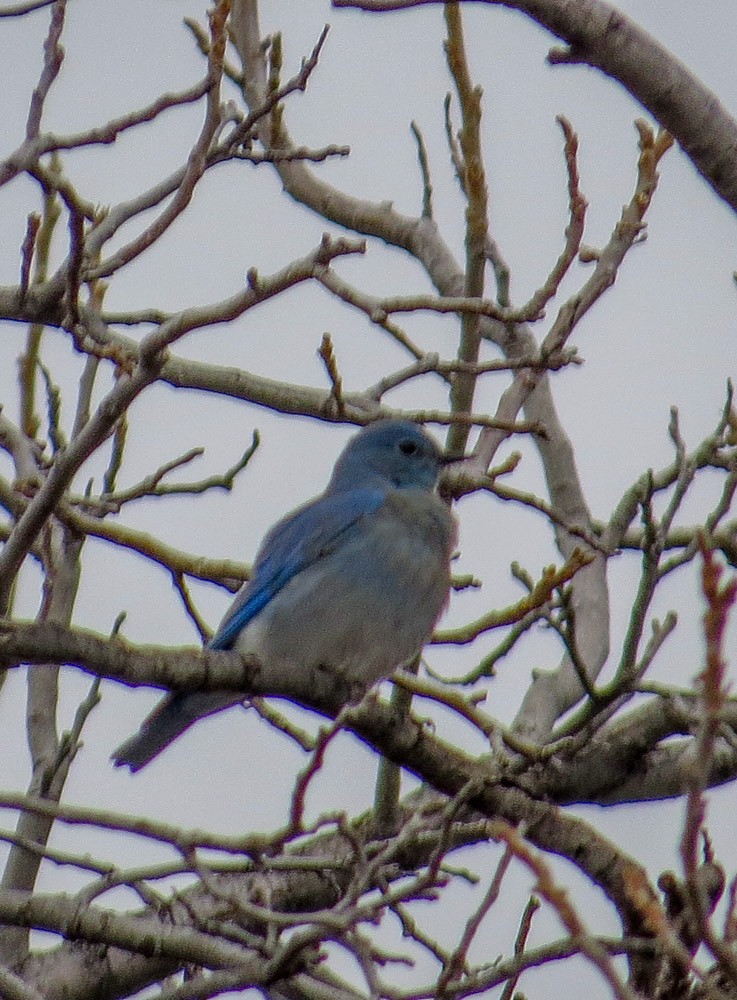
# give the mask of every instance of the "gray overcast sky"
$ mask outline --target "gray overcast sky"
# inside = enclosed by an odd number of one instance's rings
[[[594,515],[605,516],[635,477],[670,461],[669,407],[678,405],[684,435],[691,446],[713,428],[723,403],[727,378],[737,375],[735,340],[737,221],[676,148],[665,157],[644,244],[629,255],[614,287],[580,325],[573,340],[586,363],[554,376],[555,398],[577,451],[582,478]],[[544,60],[552,39],[521,16],[482,4],[464,12],[472,71],[486,93],[484,123],[492,229],[512,269],[512,296],[518,304],[540,285],[560,250],[566,219],[565,176],[556,114],[566,114],[580,136],[581,186],[590,203],[586,243],[603,243],[633,189],[637,151],[633,120],[644,113],[623,90],[591,69],[549,67]],[[442,11],[434,7],[384,17],[334,11],[323,1],[273,3],[262,4],[263,29],[284,31],[285,76],[296,70],[327,21],[332,30],[307,93],[290,100],[286,113],[294,138],[307,144],[348,143],[353,155],[321,166],[321,175],[345,190],[417,213],[422,190],[408,122],[416,119],[426,138],[433,174],[437,218],[455,252],[462,255],[463,211],[446,157],[441,103],[449,86],[442,52]],[[198,472],[221,470],[237,459],[259,427],[264,444],[234,492],[193,504],[174,500],[142,503],[125,511],[125,520],[188,550],[249,560],[266,528],[283,512],[320,489],[348,431],[160,388],[134,406],[123,482],[131,482],[193,445],[207,447]],[[284,800],[301,759],[296,750],[241,710],[202,723],[149,769],[134,777],[109,767],[108,754],[140,721],[156,696],[106,685],[104,703],[91,718],[68,798],[225,831],[270,827],[284,818]],[[207,176],[190,209],[164,240],[112,284],[106,301],[110,309],[153,306],[169,309],[233,294],[251,266],[268,274],[315,245],[326,225],[284,197],[269,169],[227,166]],[[202,18],[205,0],[70,0],[65,36],[66,62],[48,105],[47,126],[66,132],[89,126],[195,80],[202,70],[182,17]],[[347,388],[366,386],[405,361],[395,344],[318,289],[302,285],[231,326],[197,334],[179,346],[182,354],[236,365],[271,377],[321,385],[326,377],[315,355],[323,331],[331,330]],[[174,644],[197,640],[167,580],[141,560],[90,543],[77,621],[104,632],[126,608],[126,634],[133,640]],[[485,587],[455,600],[448,620],[459,624],[492,605],[502,607],[520,594],[508,571],[513,558],[535,572],[556,557],[543,521],[492,500],[477,498],[460,504],[462,569],[479,575]],[[200,108],[179,110],[109,147],[68,156],[67,167],[87,197],[106,205],[127,197],[183,161],[200,124]],[[734,66],[737,7],[727,0],[691,4],[632,0],[618,5],[679,55],[736,112],[737,76]],[[42,12],[16,23],[1,22],[0,90],[5,104],[0,153],[19,142],[49,14]],[[647,860],[649,840],[655,866],[675,863],[667,851],[681,808],[674,805],[596,813],[596,823]],[[376,759],[347,739],[329,761],[313,806],[360,810],[371,801]],[[654,613],[684,602],[680,638],[669,646],[654,676],[689,679],[698,669],[698,601],[692,568],[670,583]],[[429,291],[426,278],[399,254],[372,243],[365,258],[339,263],[338,270],[369,292]],[[512,719],[533,666],[554,666],[557,646],[537,633],[502,667],[487,702],[499,719]],[[4,239],[0,248],[0,283],[15,282],[26,215],[39,204],[27,181],[0,189]],[[0,702],[0,725],[20,750],[5,760],[4,785],[22,788],[26,785],[19,672],[10,678]],[[614,649],[621,636],[638,570],[624,556],[611,567]],[[453,352],[456,323],[421,315],[402,319],[406,330],[429,351]],[[7,326],[0,341],[0,400],[15,418],[15,363],[25,331]],[[80,365],[62,334],[48,332],[43,355],[61,386],[73,387]],[[531,448],[514,441],[526,456],[514,479],[519,488],[542,490],[541,471]],[[204,615],[214,626],[228,603],[227,595],[202,586],[193,590]],[[392,402],[442,406],[443,388],[429,382]],[[430,650],[429,663],[451,673],[471,664],[471,653]],[[36,609],[38,580],[31,569],[23,578],[17,610],[30,617]],[[734,829],[715,823],[717,850],[735,867]],[[485,381],[476,409],[492,412],[505,381]],[[98,849],[96,835],[58,830],[57,843]],[[75,674],[65,684],[67,720],[88,681]],[[734,814],[734,789],[714,795],[715,816]],[[516,914],[488,948],[500,952],[515,930]],[[589,996],[586,975],[565,985],[570,997]],[[74,877],[63,871],[48,874],[48,886],[74,885]],[[586,272],[579,265],[562,289],[570,293]],[[79,480],[100,475],[102,462],[91,462]],[[729,649],[735,662],[737,629],[731,628]],[[130,850],[122,840],[104,852]]]

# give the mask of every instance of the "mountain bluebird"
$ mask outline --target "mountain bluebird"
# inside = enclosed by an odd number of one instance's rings
[[[456,537],[454,518],[435,490],[443,459],[434,441],[420,427],[403,420],[386,420],[370,424],[351,439],[339,457],[325,491],[281,520],[268,532],[257,555],[251,579],[241,589],[207,647],[253,655],[263,664],[278,663],[296,671],[333,670],[351,683],[368,686],[410,661],[427,641],[449,597],[449,561]],[[173,693],[164,698],[138,731],[112,754],[115,764],[139,770],[198,719],[243,700],[237,691]]]

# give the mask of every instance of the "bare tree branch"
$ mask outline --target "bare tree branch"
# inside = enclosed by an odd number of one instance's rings
[[[621,83],[673,136],[718,195],[737,212],[737,171],[734,166],[737,146],[737,124],[712,92],[660,43],[606,0],[587,0],[573,5],[562,0],[482,0],[490,5],[505,6],[525,13],[567,44],[567,49],[552,49],[549,58],[552,64],[582,64],[594,66]],[[441,2],[437,0],[331,0],[336,8],[346,7],[379,12],[395,11]]]

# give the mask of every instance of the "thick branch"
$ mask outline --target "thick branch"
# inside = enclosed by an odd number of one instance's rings
[[[595,67],[622,84],[673,136],[716,193],[737,212],[737,124],[713,93],[678,59],[643,29],[605,0],[481,0],[487,3],[520,10],[566,43],[568,49],[551,51],[550,61],[557,64],[581,63]],[[353,7],[368,11],[393,11],[442,1],[438,0],[333,0],[334,7]]]
[[[586,825],[561,813],[556,806],[536,800],[524,791],[501,784],[492,766],[433,736],[424,725],[411,718],[399,718],[389,707],[376,703],[350,710],[345,724],[389,759],[412,772],[441,792],[452,797],[463,793],[471,807],[488,817],[501,817],[514,824],[524,823],[530,839],[543,849],[571,858],[611,897],[629,928],[639,923],[639,912],[625,891],[622,864],[617,848],[595,835]],[[320,671],[297,677],[293,671],[268,668],[229,653],[185,649],[137,648],[119,638],[109,639],[78,629],[66,629],[46,624],[22,625],[5,622],[0,637],[0,663],[10,666],[20,662],[68,662],[98,675],[119,680],[130,685],[150,684],[175,689],[232,689],[246,693],[281,695],[332,717],[347,703],[347,694],[337,678]]]

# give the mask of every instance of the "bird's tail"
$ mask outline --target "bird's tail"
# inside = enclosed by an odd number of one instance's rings
[[[110,757],[116,766],[128,766],[133,773],[145,766],[197,720],[222,709],[241,702],[243,697],[229,692],[195,692],[173,694],[164,699],[144,721],[138,733],[119,746]]]

